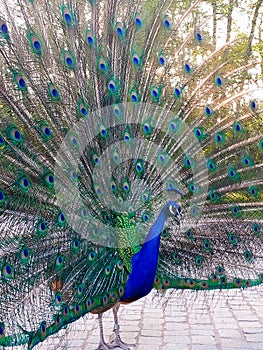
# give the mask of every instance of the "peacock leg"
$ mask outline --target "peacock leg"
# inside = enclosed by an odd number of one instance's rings
[[[99,321],[100,337],[100,342],[98,347],[97,350],[108,350],[112,348],[110,347],[105,343],[103,329],[102,317],[102,313],[99,313],[98,316]]]
[[[118,347],[124,350],[129,350],[130,348],[135,346],[135,344],[128,344],[122,341],[120,337],[119,329],[118,316],[117,314],[120,306],[120,304],[116,304],[113,308],[114,320],[114,325],[115,339],[110,345],[111,349]]]

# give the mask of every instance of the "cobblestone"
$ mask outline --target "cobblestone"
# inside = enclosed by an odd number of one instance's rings
[[[176,292],[168,297],[155,297],[155,291],[145,298],[129,305],[121,306],[119,313],[119,317],[122,339],[126,342],[135,344],[134,350],[263,350],[263,288],[255,288],[250,290],[199,292],[186,291],[182,293]],[[87,315],[53,337],[36,347],[37,350],[95,350],[98,344],[99,337],[97,317],[91,315]],[[113,312],[109,311],[104,314],[103,320],[105,337],[106,341],[110,341],[114,338],[112,330],[113,326]]]

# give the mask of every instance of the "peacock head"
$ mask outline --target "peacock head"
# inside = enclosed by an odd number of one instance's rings
[[[166,219],[170,218],[169,217],[175,220],[176,223],[179,224],[182,217],[182,213],[181,208],[179,204],[172,200],[171,200],[169,201],[168,201],[164,208],[164,211]]]
[[[172,200],[169,200],[166,204],[164,208],[164,212],[166,219],[171,218],[172,218],[179,226],[180,220],[183,217],[181,207],[178,203]],[[178,194],[182,197],[183,196],[183,192],[182,192],[177,188],[173,186],[166,188],[167,193],[168,192],[173,192]]]

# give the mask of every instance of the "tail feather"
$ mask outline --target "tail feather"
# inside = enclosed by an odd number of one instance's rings
[[[131,2],[112,0],[88,1],[0,0],[0,61],[1,65],[0,114],[0,226],[3,238],[0,243],[1,275],[0,312],[4,327],[0,321],[0,345],[16,345],[27,341],[30,348],[88,312],[107,309],[122,297],[131,268],[133,256],[140,250],[163,207],[172,199],[181,204],[183,220],[168,220],[162,233],[155,287],[159,289],[172,288],[212,289],[245,287],[263,282],[262,249],[263,186],[262,175],[262,105],[254,97],[260,82],[257,76],[257,59],[249,52],[250,38],[243,35],[217,46],[210,43],[211,20],[210,5],[199,0],[184,3],[171,0],[157,1],[138,0]]]

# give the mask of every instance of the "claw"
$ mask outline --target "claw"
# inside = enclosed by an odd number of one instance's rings
[[[97,349],[95,350],[108,350],[113,349],[111,347],[107,345],[104,341],[100,341],[100,342]]]
[[[124,342],[120,339],[115,339],[114,341],[110,343],[110,349],[116,349],[114,348],[118,347],[124,350],[130,350],[130,347],[135,347],[135,344],[128,344]]]

